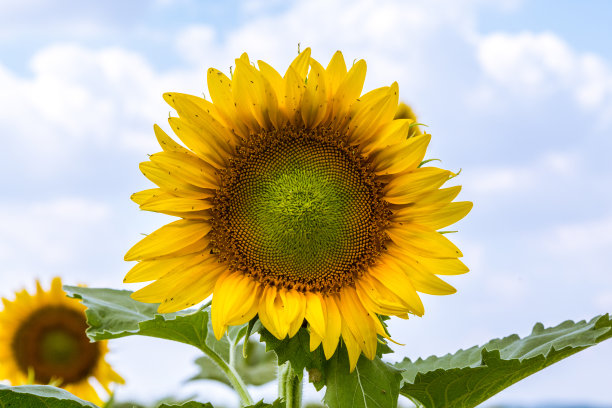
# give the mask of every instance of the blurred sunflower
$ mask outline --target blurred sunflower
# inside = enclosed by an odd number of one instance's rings
[[[246,54],[237,59],[232,79],[215,69],[208,69],[208,87],[212,102],[187,94],[167,93],[163,98],[179,113],[168,122],[186,148],[174,141],[155,125],[155,133],[163,150],[139,166],[144,175],[159,187],[134,194],[131,198],[144,210],[159,212],[182,218],[155,231],[133,246],[124,257],[128,261],[140,261],[126,275],[125,282],[156,281],[132,294],[134,299],[160,304],[158,311],[165,314],[195,305],[212,294],[212,323],[216,337],[220,339],[229,325],[243,324],[257,315],[267,330],[280,339],[295,335],[306,319],[310,330],[311,350],[322,344],[326,358],[333,356],[341,336],[347,346],[352,371],[361,353],[371,360],[376,355],[377,335],[388,337],[379,315],[406,317],[410,314],[421,316],[425,311],[417,292],[439,295],[453,294],[456,290],[436,276],[465,273],[469,270],[457,259],[463,254],[438,230],[463,218],[472,208],[471,202],[453,202],[461,187],[439,188],[455,174],[435,167],[420,167],[431,136],[420,132],[411,108],[398,104],[398,83],[362,94],[367,63],[358,60],[348,71],[341,51],[335,54],[326,68],[310,57],[310,49],[304,50],[291,64],[283,76],[262,60],[253,65]]]
[[[17,293],[13,302],[2,297],[3,309],[0,313],[0,380],[8,380],[12,385],[37,384],[50,384],[60,387],[81,398],[99,405],[103,402],[89,381],[93,378],[110,394],[110,383],[124,384],[124,381],[103,358],[108,351],[106,341],[91,343],[85,333],[87,326],[84,312],[85,308],[78,300],[67,298],[62,286],[60,278],[54,278],[49,291],[44,291],[37,280],[37,292],[31,296],[25,289]]]

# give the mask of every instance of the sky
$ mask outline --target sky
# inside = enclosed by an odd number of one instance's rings
[[[283,71],[301,47],[311,46],[313,56],[325,66],[335,51],[342,50],[347,61],[364,58],[368,65],[366,90],[399,82],[401,99],[410,104],[433,137],[427,157],[442,159],[441,167],[462,172],[454,181],[464,186],[459,199],[474,201],[474,210],[454,228],[460,231],[451,238],[462,250],[471,273],[447,279],[459,292],[449,297],[424,296],[425,317],[391,321],[390,331],[403,346],[394,346],[393,360],[451,352],[514,333],[527,336],[536,321],[551,327],[567,319],[581,320],[612,311],[612,271],[608,265],[612,241],[612,168],[610,163],[612,124],[612,3],[606,1],[432,0],[193,1],[181,0],[83,2],[63,0],[0,0],[0,270],[0,296],[11,296],[12,291],[31,286],[37,277],[47,285],[53,276],[61,275],[66,283],[135,290],[139,285],[123,285],[121,280],[130,267],[122,255],[142,236],[168,222],[169,217],[140,211],[128,196],[151,186],[138,169],[138,163],[159,150],[152,131],[154,122],[170,132],[166,120],[170,110],[161,97],[165,91],[206,94],[205,73],[209,66],[228,72],[233,60],[246,50],[253,60],[262,59]],[[109,359],[129,383],[118,391],[118,397],[151,401],[180,389],[181,395],[200,395],[218,403],[235,400],[227,387],[183,382],[197,371],[192,363],[199,353],[186,346],[153,339],[128,338],[112,341]],[[612,359],[612,341],[576,355],[507,389],[482,406],[508,403],[583,402],[612,405],[609,389],[609,363]],[[275,384],[251,389],[256,397],[275,398]],[[315,401],[321,395],[308,390],[305,398]]]

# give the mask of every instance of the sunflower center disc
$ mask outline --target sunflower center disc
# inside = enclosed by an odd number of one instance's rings
[[[87,378],[94,370],[100,354],[99,345],[95,343],[91,343],[85,334],[87,327],[84,315],[76,310],[59,306],[54,306],[41,309],[32,314],[19,328],[12,341],[12,348],[19,366],[24,373],[28,373],[28,369],[33,368],[36,383],[46,384],[55,379],[61,379],[63,384],[75,383]]]
[[[216,197],[213,242],[221,257],[229,261],[232,268],[246,273],[264,283],[301,290],[333,292],[354,281],[381,251],[387,212],[378,181],[370,170],[365,159],[344,143],[341,135],[327,129],[299,130],[289,128],[254,136],[243,145],[223,176],[223,184]]]

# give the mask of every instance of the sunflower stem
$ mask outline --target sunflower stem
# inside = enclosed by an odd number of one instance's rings
[[[214,351],[204,344],[198,347],[223,371],[238,394],[241,401],[241,406],[253,405],[254,401],[248,391],[246,385],[241,377],[237,372],[233,366],[229,364]],[[229,350],[231,354],[234,350]]]
[[[285,408],[300,408],[302,401],[302,381],[299,375],[292,367],[288,360],[286,363],[279,367],[279,397],[285,401]]]

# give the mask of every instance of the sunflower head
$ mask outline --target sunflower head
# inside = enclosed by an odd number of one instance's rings
[[[471,210],[471,202],[453,202],[461,187],[440,188],[455,174],[436,167],[421,167],[430,136],[420,131],[411,108],[399,103],[398,83],[362,94],[366,65],[362,59],[347,69],[342,53],[336,52],[326,68],[313,59],[308,48],[293,61],[283,76],[262,60],[253,65],[245,53],[237,61],[231,78],[211,67],[207,77],[211,101],[175,92],[163,96],[179,115],[169,119],[169,125],[183,144],[176,142],[155,125],[155,133],[162,149],[140,165],[142,173],[158,187],[136,193],[131,197],[142,209],[180,217],[141,240],[124,256],[127,261],[139,261],[126,275],[125,282],[155,281],[133,294],[134,299],[160,304],[159,312],[172,312],[195,305],[212,294],[212,324],[219,339],[229,325],[240,325],[257,316],[264,326],[279,339],[294,335],[306,323],[313,350],[321,345],[327,358],[334,354],[341,337],[347,346],[352,369],[361,353],[374,359],[378,336],[389,338],[379,316],[423,315],[424,309],[417,292],[442,295],[456,291],[435,275],[461,274],[468,270],[458,259],[463,254],[439,230],[463,218]]]
[[[60,278],[54,278],[49,291],[45,291],[37,280],[37,291],[33,295],[24,290],[16,293],[14,300],[2,299],[4,307],[0,314],[0,379],[10,381],[13,385],[34,384],[52,384],[63,388],[81,398],[98,404],[102,402],[89,380],[95,379],[108,393],[110,384],[115,383],[123,384],[124,380],[103,359],[108,350],[106,342],[91,343],[85,333],[87,326],[84,312],[86,308],[77,300],[67,298],[62,286]]]

